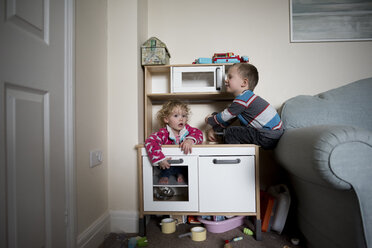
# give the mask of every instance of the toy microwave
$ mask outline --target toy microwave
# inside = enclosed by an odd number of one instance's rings
[[[198,66],[176,67],[172,67],[171,74],[171,93],[194,92],[219,92],[223,91],[224,86],[225,72],[225,67],[226,66],[222,65],[214,66]]]

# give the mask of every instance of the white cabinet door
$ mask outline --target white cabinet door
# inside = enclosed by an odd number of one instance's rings
[[[254,156],[213,156],[209,157],[199,157],[199,212],[256,212],[255,178],[255,161]]]
[[[189,156],[172,156],[172,161],[174,161],[171,166],[180,168],[183,170],[185,181],[184,183],[178,183],[173,175],[169,177],[169,183],[166,185],[158,183],[160,170],[158,166],[152,166],[147,156],[142,156],[143,168],[143,183],[144,211],[198,211],[198,173],[197,156]]]

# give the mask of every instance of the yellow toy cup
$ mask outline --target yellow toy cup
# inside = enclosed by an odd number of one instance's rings
[[[164,218],[166,219],[162,219],[161,224],[160,222],[162,233],[167,234],[174,233],[176,230],[176,225],[177,221],[175,219],[171,218]]]
[[[206,240],[206,229],[203,227],[195,227],[191,228],[191,239],[194,241],[202,241]]]

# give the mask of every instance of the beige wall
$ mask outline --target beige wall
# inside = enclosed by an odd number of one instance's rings
[[[76,87],[75,91],[76,111],[76,127],[75,132],[76,136],[76,167],[77,189],[77,231],[79,236],[98,219],[103,215],[108,212],[108,168],[107,131],[108,127],[107,120],[107,109],[108,103],[107,90],[107,5],[106,1],[98,0],[76,0]],[[103,151],[104,162],[99,166],[92,168],[89,167],[89,151],[99,149]]]
[[[109,85],[108,100],[109,112],[108,110],[109,132],[109,155],[110,159],[109,176],[109,201],[110,210],[117,211],[126,211],[132,214],[136,214],[137,208],[137,166],[135,145],[138,143],[138,137],[142,124],[140,124],[142,108],[139,104],[139,97],[141,94],[139,90],[139,82],[141,81],[139,60],[139,45],[138,38],[140,34],[138,27],[143,24],[138,19],[138,2],[135,0],[110,0],[108,3],[108,78]]]
[[[148,1],[122,0],[109,0],[108,5],[108,129],[109,157],[109,209],[115,211],[122,211],[125,216],[136,215],[138,207],[137,200],[137,164],[134,146],[142,140],[143,115],[142,94],[142,78],[139,62],[140,44],[149,37],[156,36],[167,44],[171,54],[171,64],[191,63],[196,57],[211,57],[214,52],[224,52],[231,51],[241,55],[248,55],[260,71],[260,82],[255,91],[278,108],[288,98],[301,94],[315,94],[363,78],[372,76],[372,42],[289,43],[289,0],[235,0],[231,1],[219,0],[152,0]]]

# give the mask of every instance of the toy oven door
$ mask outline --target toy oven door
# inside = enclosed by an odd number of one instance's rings
[[[171,93],[192,92],[221,92],[224,85],[225,69],[223,65],[221,66],[209,66],[187,67],[172,67],[171,84]]]
[[[157,166],[153,166],[150,162],[148,156],[142,156],[143,164],[143,185],[144,211],[198,211],[198,179],[197,156],[171,156],[172,158],[171,166],[176,168],[184,176],[184,182],[181,183],[177,182],[176,175],[170,175],[168,184],[160,184],[159,181],[161,169]]]

